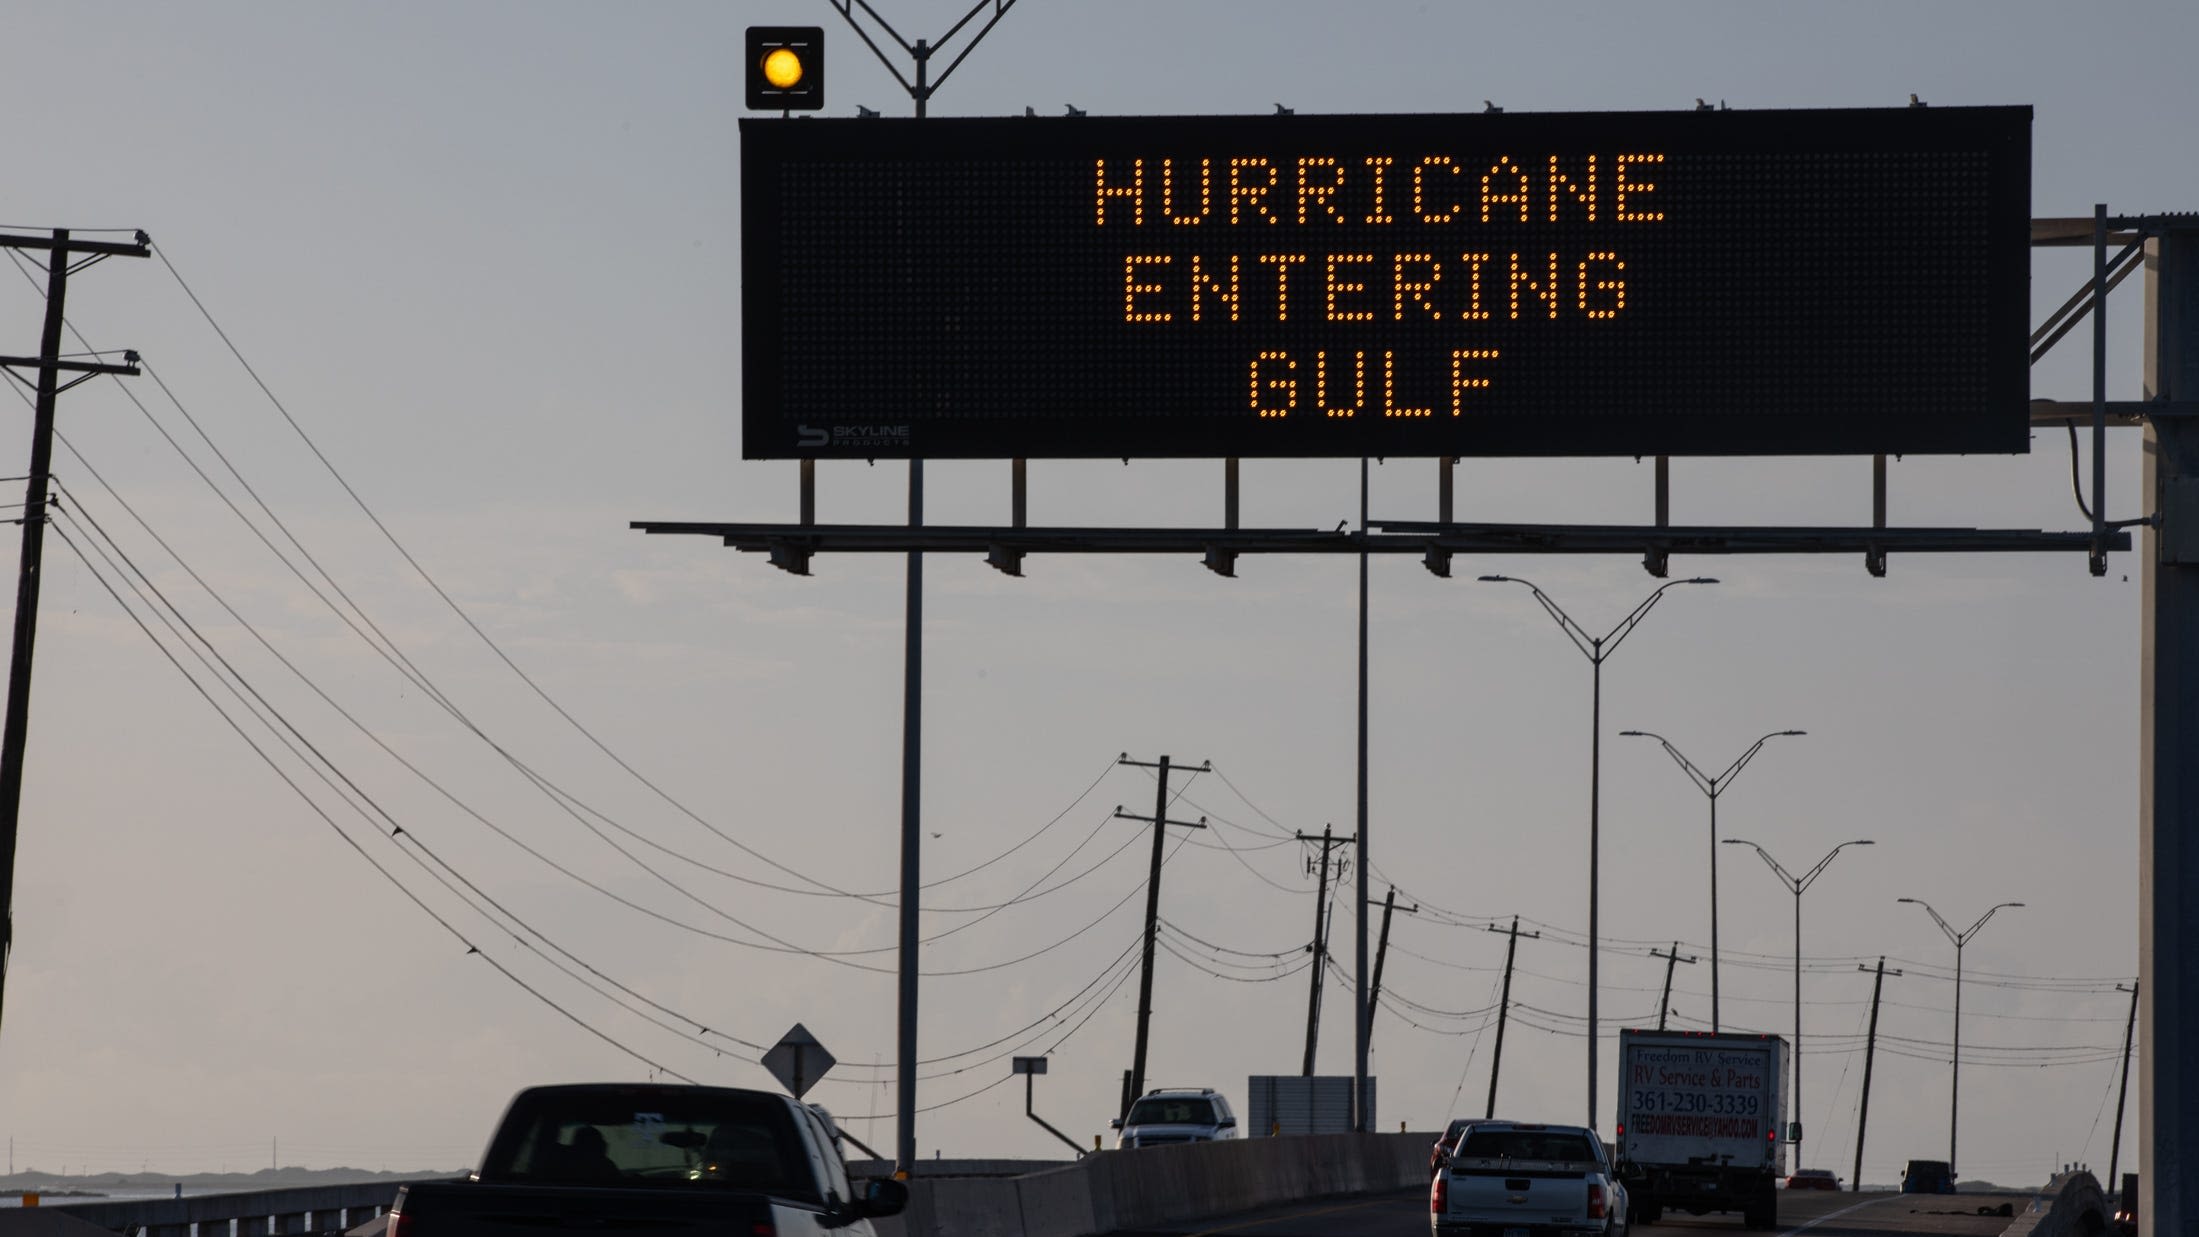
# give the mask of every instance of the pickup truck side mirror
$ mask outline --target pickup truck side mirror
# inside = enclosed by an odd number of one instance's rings
[[[886,1217],[900,1214],[906,1207],[909,1195],[908,1187],[904,1182],[891,1178],[867,1178],[856,1189],[856,1210],[863,1217]]]
[[[1236,1128],[1237,1122],[1233,1119],[1226,1119],[1218,1123],[1217,1128],[1223,1129]]]
[[[1122,1128],[1123,1122],[1119,1117],[1110,1119],[1109,1128],[1118,1131]]]

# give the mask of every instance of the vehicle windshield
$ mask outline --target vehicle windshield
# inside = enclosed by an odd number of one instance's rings
[[[1595,1162],[1597,1158],[1586,1137],[1578,1133],[1559,1131],[1474,1129],[1467,1134],[1458,1153],[1462,1159],[1505,1159],[1568,1162]]]
[[[520,1098],[485,1158],[480,1177],[486,1181],[605,1185],[627,1188],[732,1189],[814,1200],[816,1190],[801,1141],[784,1107],[768,1098],[727,1091],[686,1096],[555,1091]]]
[[[1164,1124],[1213,1125],[1217,1120],[1212,1102],[1196,1097],[1147,1097],[1137,1101],[1131,1108],[1126,1121],[1127,1125],[1157,1125]]]

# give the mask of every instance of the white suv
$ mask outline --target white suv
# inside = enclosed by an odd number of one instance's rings
[[[1150,1091],[1134,1103],[1126,1117],[1110,1122],[1119,1133],[1116,1147],[1124,1149],[1232,1138],[1238,1135],[1236,1118],[1226,1098],[1211,1088],[1165,1089]]]

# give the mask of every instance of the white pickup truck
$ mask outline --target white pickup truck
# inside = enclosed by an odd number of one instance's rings
[[[1431,1186],[1431,1230],[1435,1237],[1616,1237],[1627,1232],[1627,1195],[1612,1172],[1599,1137],[1585,1127],[1504,1121],[1479,1121],[1468,1127]]]

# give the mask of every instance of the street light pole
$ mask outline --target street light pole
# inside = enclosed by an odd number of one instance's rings
[[[1720,996],[1717,805],[1719,796],[1772,737],[1801,736],[1807,733],[1801,730],[1786,730],[1771,732],[1759,738],[1720,775],[1713,777],[1705,774],[1665,738],[1652,732],[1630,730],[1621,732],[1622,737],[1648,737],[1656,740],[1709,800],[1710,848],[1710,938],[1712,1014],[1712,1029],[1714,1033],[1722,1029]]]
[[[1479,581],[1517,583],[1525,586],[1571,641],[1592,663],[1592,726],[1590,808],[1588,1028],[1587,1127],[1597,1129],[1596,1113],[1597,1101],[1600,915],[1600,677],[1602,663],[1640,622],[1668,589],[1683,584],[1716,584],[1716,578],[1699,577],[1670,581],[1654,590],[1602,638],[1590,635],[1536,585],[1523,579],[1501,575],[1483,575]]]
[[[1962,953],[1965,946],[2000,909],[2024,907],[2023,902],[2004,902],[1989,909],[1967,929],[1959,933],[1928,903],[1920,899],[1903,897],[1898,902],[1922,906],[1955,947],[1956,954],[1953,1048],[1951,1078],[1949,1164],[1950,1179],[1956,1174],[1959,1124],[1959,1074]]]
[[[1795,898],[1794,965],[1794,1011],[1795,1025],[1792,1070],[1793,1121],[1797,1136],[1793,1141],[1798,1144],[1803,1131],[1801,1077],[1803,1030],[1801,988],[1801,896],[1826,869],[1837,855],[1847,847],[1875,845],[1872,840],[1855,840],[1838,844],[1801,877],[1793,876],[1758,844],[1741,839],[1727,839],[1727,844],[1747,845],[1754,849],[1780,880],[1791,889]]]

